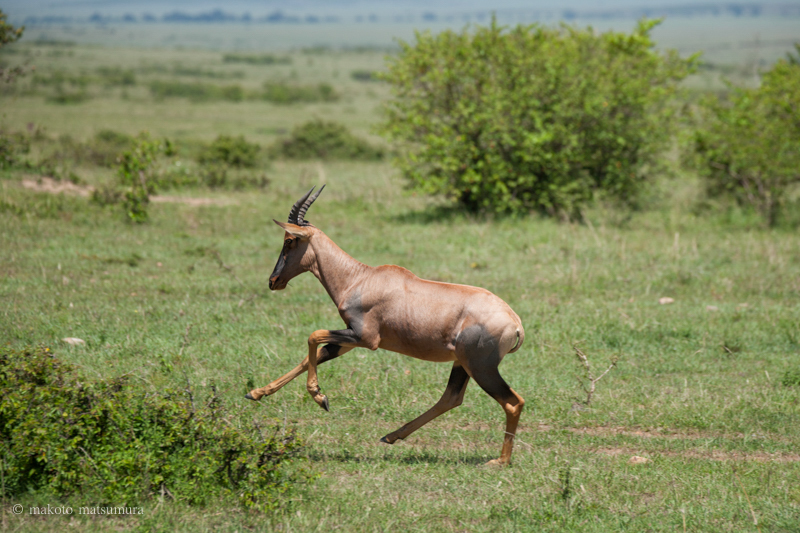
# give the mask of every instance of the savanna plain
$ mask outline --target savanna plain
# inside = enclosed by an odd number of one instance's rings
[[[238,60],[213,51],[131,48],[22,40],[3,54],[3,59],[36,66],[2,95],[3,128],[29,138],[28,161],[49,160],[53,183],[34,168],[13,167],[0,174],[0,341],[11,349],[43,345],[93,380],[126,375],[150,391],[189,385],[199,392],[213,387],[237,426],[277,426],[302,440],[305,467],[316,476],[289,492],[277,511],[266,513],[217,504],[198,507],[153,494],[141,516],[67,517],[14,515],[11,505],[59,504],[34,495],[4,500],[3,531],[266,531],[800,531],[800,387],[790,379],[800,362],[800,244],[796,227],[765,228],[743,211],[710,212],[699,207],[697,177],[678,168],[662,178],[642,209],[631,214],[596,205],[579,225],[534,215],[525,218],[471,217],[449,207],[446,201],[410,194],[388,158],[374,161],[294,160],[279,157],[268,149],[311,118],[339,122],[370,143],[382,146],[373,129],[390,89],[368,73],[383,69],[385,51],[314,49],[275,53],[273,60]],[[320,384],[330,403],[330,413],[319,408],[307,394],[303,376],[257,404],[244,399],[245,392],[288,373],[304,357],[310,332],[343,327],[335,306],[311,273],[293,280],[285,291],[271,292],[266,283],[282,245],[282,232],[271,219],[284,220],[293,202],[314,184],[327,187],[306,216],[344,250],[367,265],[398,264],[423,278],[485,287],[507,301],[522,319],[527,335],[523,347],[503,360],[500,374],[526,400],[510,468],[483,467],[500,452],[505,417],[498,404],[471,382],[463,404],[391,447],[378,440],[432,406],[445,388],[451,365],[424,362],[389,352],[357,349],[319,368]],[[241,136],[263,147],[253,168],[228,170],[226,183],[207,181],[165,192],[168,200],[150,203],[148,223],[130,224],[119,205],[103,206],[80,194],[54,194],[45,189],[66,185],[81,193],[117,179],[114,165],[96,164],[76,148],[97,142],[102,131],[134,136],[145,130],[176,145],[165,172],[190,176],[208,172],[193,155],[219,135]],[[287,104],[256,97],[268,82],[330,87],[337,98]],[[587,374],[573,347],[587,355],[594,378],[616,360],[587,405]],[[186,95],[158,92],[168,83],[207,87]],[[703,81],[707,68],[686,84],[695,90],[720,83]],[[208,87],[239,86],[232,98],[218,97]],[[74,346],[61,341],[71,336],[86,341]],[[68,502],[84,506],[79,494]]]

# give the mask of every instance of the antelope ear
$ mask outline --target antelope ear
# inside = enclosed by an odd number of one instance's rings
[[[294,224],[288,223],[283,223],[273,219],[273,221],[288,233],[293,236],[298,238],[305,239],[310,238],[310,228],[306,227],[302,227]]]

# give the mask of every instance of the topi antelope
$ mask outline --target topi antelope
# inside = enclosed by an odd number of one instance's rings
[[[268,283],[271,290],[283,290],[295,276],[310,271],[318,278],[336,305],[347,329],[339,330],[317,330],[308,337],[308,356],[292,371],[264,387],[250,391],[245,398],[255,400],[273,394],[302,373],[308,370],[307,389],[317,404],[329,410],[328,398],[320,392],[317,375],[317,365],[333,359],[355,348],[384,349],[432,362],[454,362],[444,394],[436,404],[422,415],[382,438],[382,442],[390,444],[403,439],[436,417],[461,404],[470,378],[499,403],[506,414],[506,429],[500,457],[488,463],[505,466],[510,461],[514,438],[524,401],[501,377],[497,367],[505,355],[518,350],[524,339],[524,331],[518,315],[501,299],[485,289],[470,286],[422,280],[402,267],[391,265],[370,267],[350,257],[319,229],[304,219],[307,210],[323,190],[324,186],[312,196],[313,188],[295,203],[290,212],[288,223],[273,221],[285,230],[283,248]]]

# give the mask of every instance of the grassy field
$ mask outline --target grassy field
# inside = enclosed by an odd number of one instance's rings
[[[694,199],[698,186],[692,176],[664,179],[648,210],[630,217],[599,208],[589,212],[590,225],[573,225],[540,218],[475,220],[449,210],[439,201],[409,195],[390,163],[270,161],[258,169],[271,179],[267,188],[246,191],[187,189],[175,195],[213,199],[218,204],[153,203],[148,225],[127,225],[119,207],[100,208],[84,198],[36,193],[19,185],[30,170],[3,171],[0,178],[0,341],[14,347],[44,343],[94,378],[128,374],[153,391],[188,380],[200,389],[215,384],[223,401],[238,412],[240,424],[275,420],[297,428],[317,480],[294,494],[284,510],[270,516],[223,507],[191,508],[179,502],[148,502],[144,516],[96,519],[13,515],[12,504],[51,503],[35,495],[4,503],[3,530],[156,531],[799,531],[800,523],[800,386],[781,383],[786,373],[800,365],[800,247],[796,230],[765,231],[743,214],[696,214]],[[399,264],[424,278],[483,286],[506,300],[521,317],[528,337],[520,350],[504,359],[500,373],[526,400],[511,468],[499,470],[481,466],[500,452],[504,415],[497,404],[472,383],[463,404],[392,447],[378,440],[438,401],[451,368],[382,351],[356,350],[320,368],[320,382],[331,403],[330,414],[314,405],[301,378],[258,404],[243,399],[252,384],[262,386],[293,368],[303,358],[307,336],[316,329],[341,328],[341,319],[318,281],[306,273],[281,292],[269,292],[266,282],[281,246],[281,232],[270,219],[282,220],[301,192],[320,182],[328,186],[307,217],[352,256],[370,265]],[[350,78],[352,71],[381,69],[381,52],[288,53],[291,64],[262,66],[223,63],[219,52],[31,46],[12,56],[34,58],[39,76],[59,71],[96,77],[99,66],[133,69],[137,83],[123,88],[89,80],[85,102],[63,105],[47,100],[52,89],[23,78],[20,89],[3,96],[3,128],[25,132],[28,122],[45,128],[28,156],[34,160],[66,134],[85,141],[104,128],[134,134],[144,129],[191,145],[226,132],[267,146],[310,117],[334,119],[368,138],[387,87]],[[228,76],[193,75],[206,84],[236,83],[256,91],[264,81],[329,82],[341,96],[338,102],[283,106],[260,101],[194,103],[180,97],[156,101],[146,87],[154,79],[183,79],[175,65]],[[590,407],[576,377],[583,373],[571,346],[578,341],[598,374],[615,357],[619,364],[600,381]],[[113,169],[78,165],[73,170],[84,183],[98,185],[113,179]],[[79,336],[87,344],[71,348],[60,339]]]

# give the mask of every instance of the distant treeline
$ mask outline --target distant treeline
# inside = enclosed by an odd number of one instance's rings
[[[220,8],[205,12],[193,13],[174,11],[158,16],[146,12],[140,16],[130,13],[120,16],[109,16],[96,12],[87,19],[59,16],[30,16],[23,21],[27,25],[39,25],[90,22],[98,24],[117,23],[157,23],[216,23],[239,22],[306,24],[352,22],[371,23],[458,22],[483,21],[491,17],[491,13],[480,11],[453,13],[422,12],[417,15],[403,14],[379,16],[375,14],[359,15],[344,17],[334,15],[288,14],[278,10],[260,17],[255,17],[249,12],[239,15],[226,12]],[[800,17],[800,4],[738,3],[707,3],[664,6],[656,8],[642,7],[581,10],[568,9],[558,10],[505,9],[496,11],[498,19],[511,18],[518,22],[522,19],[537,20],[560,19],[567,20],[586,19],[634,18],[713,16],[754,17],[764,16]]]

